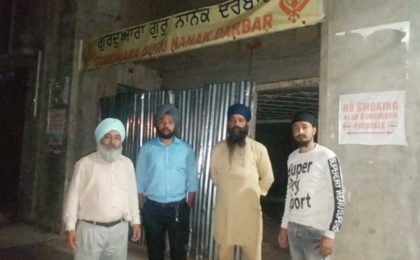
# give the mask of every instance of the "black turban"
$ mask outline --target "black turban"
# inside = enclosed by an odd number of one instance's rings
[[[298,121],[302,121],[309,122],[313,127],[317,127],[318,122],[316,116],[312,113],[304,111],[305,112],[297,112],[292,120],[291,124],[293,125],[294,123]]]
[[[236,103],[238,104],[231,105],[228,110],[228,118],[235,114],[239,114],[243,116],[246,120],[247,122],[250,121],[251,117],[251,113],[250,109],[246,106],[242,104]]]

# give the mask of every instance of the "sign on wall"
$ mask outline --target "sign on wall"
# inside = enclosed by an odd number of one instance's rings
[[[391,91],[389,92],[377,92],[353,94],[340,96],[339,127],[339,144],[353,144],[376,145],[406,145],[405,126],[405,91]]]
[[[230,0],[222,3],[181,13],[144,24],[130,27],[89,39],[85,44],[83,52],[84,69],[92,69],[113,64],[156,57],[223,43],[230,41],[306,26],[318,23],[323,17],[322,0]]]
[[[64,142],[64,132],[66,120],[66,109],[49,109],[48,112],[47,133],[48,141],[48,151],[56,154],[60,154],[63,148]]]

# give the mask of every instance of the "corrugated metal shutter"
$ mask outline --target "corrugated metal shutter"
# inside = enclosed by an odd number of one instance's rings
[[[127,134],[123,152],[135,162],[138,150],[145,141],[155,137],[155,131],[153,125],[153,115],[162,104],[173,101],[181,113],[181,124],[179,128],[179,134],[180,138],[190,143],[194,150],[196,157],[199,176],[199,188],[196,199],[196,204],[191,212],[189,252],[195,259],[216,259],[216,248],[212,234],[212,215],[215,199],[215,192],[209,174],[211,149],[219,141],[225,138],[227,126],[227,110],[230,105],[236,103],[243,103],[253,108],[255,104],[255,83],[248,81],[231,82],[208,84],[203,88],[186,90],[150,92],[119,95],[115,98],[103,100],[102,105],[103,117],[113,116],[122,120],[126,124]],[[240,253],[236,249],[235,259],[240,259]]]

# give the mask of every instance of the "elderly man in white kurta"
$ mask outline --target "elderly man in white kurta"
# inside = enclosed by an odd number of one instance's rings
[[[128,221],[130,222],[133,230],[132,241],[139,240],[141,235],[137,193],[133,162],[121,154],[126,129],[120,120],[113,118],[107,118],[98,125],[95,131],[95,137],[97,144],[97,151],[82,158],[76,163],[68,192],[64,213],[64,221],[66,225],[66,238],[68,246],[75,251],[74,258],[78,260],[122,260],[127,259]]]
[[[248,137],[248,123],[251,118],[251,113],[249,108],[241,104],[234,104],[228,108],[228,135],[227,139],[218,143],[213,150],[211,162],[211,178],[217,189],[214,219],[214,234],[218,251],[218,260],[233,260],[234,246],[239,245],[246,260],[261,260],[262,224],[262,215],[260,203],[260,196],[265,196],[274,180],[271,164],[267,150],[264,145]]]

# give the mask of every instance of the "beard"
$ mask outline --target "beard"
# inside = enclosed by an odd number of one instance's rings
[[[300,135],[295,137],[295,141],[296,145],[300,148],[300,147],[304,147],[308,146],[311,142],[312,141],[308,138],[307,138],[304,136],[303,136]]]
[[[244,147],[246,142],[245,141],[248,134],[248,130],[249,128],[247,124],[246,126],[242,128],[236,126],[228,129],[228,132],[227,143],[229,147],[234,147],[238,146],[240,147]]]
[[[301,147],[305,147],[309,145],[310,141],[308,140],[295,140],[296,143],[299,148]]]
[[[172,139],[175,135],[176,130],[174,129],[172,132],[170,129],[166,128],[164,128],[161,130],[157,128],[156,129],[157,133],[158,137],[159,137],[163,139]]]
[[[244,149],[246,142],[246,138],[248,134],[248,130],[249,128],[247,124],[244,128],[238,127],[236,126],[228,129],[228,136],[226,140],[227,146],[228,146],[229,156],[229,162],[232,163],[233,157],[234,152],[235,154],[235,150],[238,150],[238,156],[244,159],[242,155],[241,155]]]
[[[99,143],[98,142],[97,149],[98,153],[100,154],[101,158],[108,162],[113,162],[120,158],[120,157],[122,153],[122,146],[121,146],[117,148],[109,148]]]

